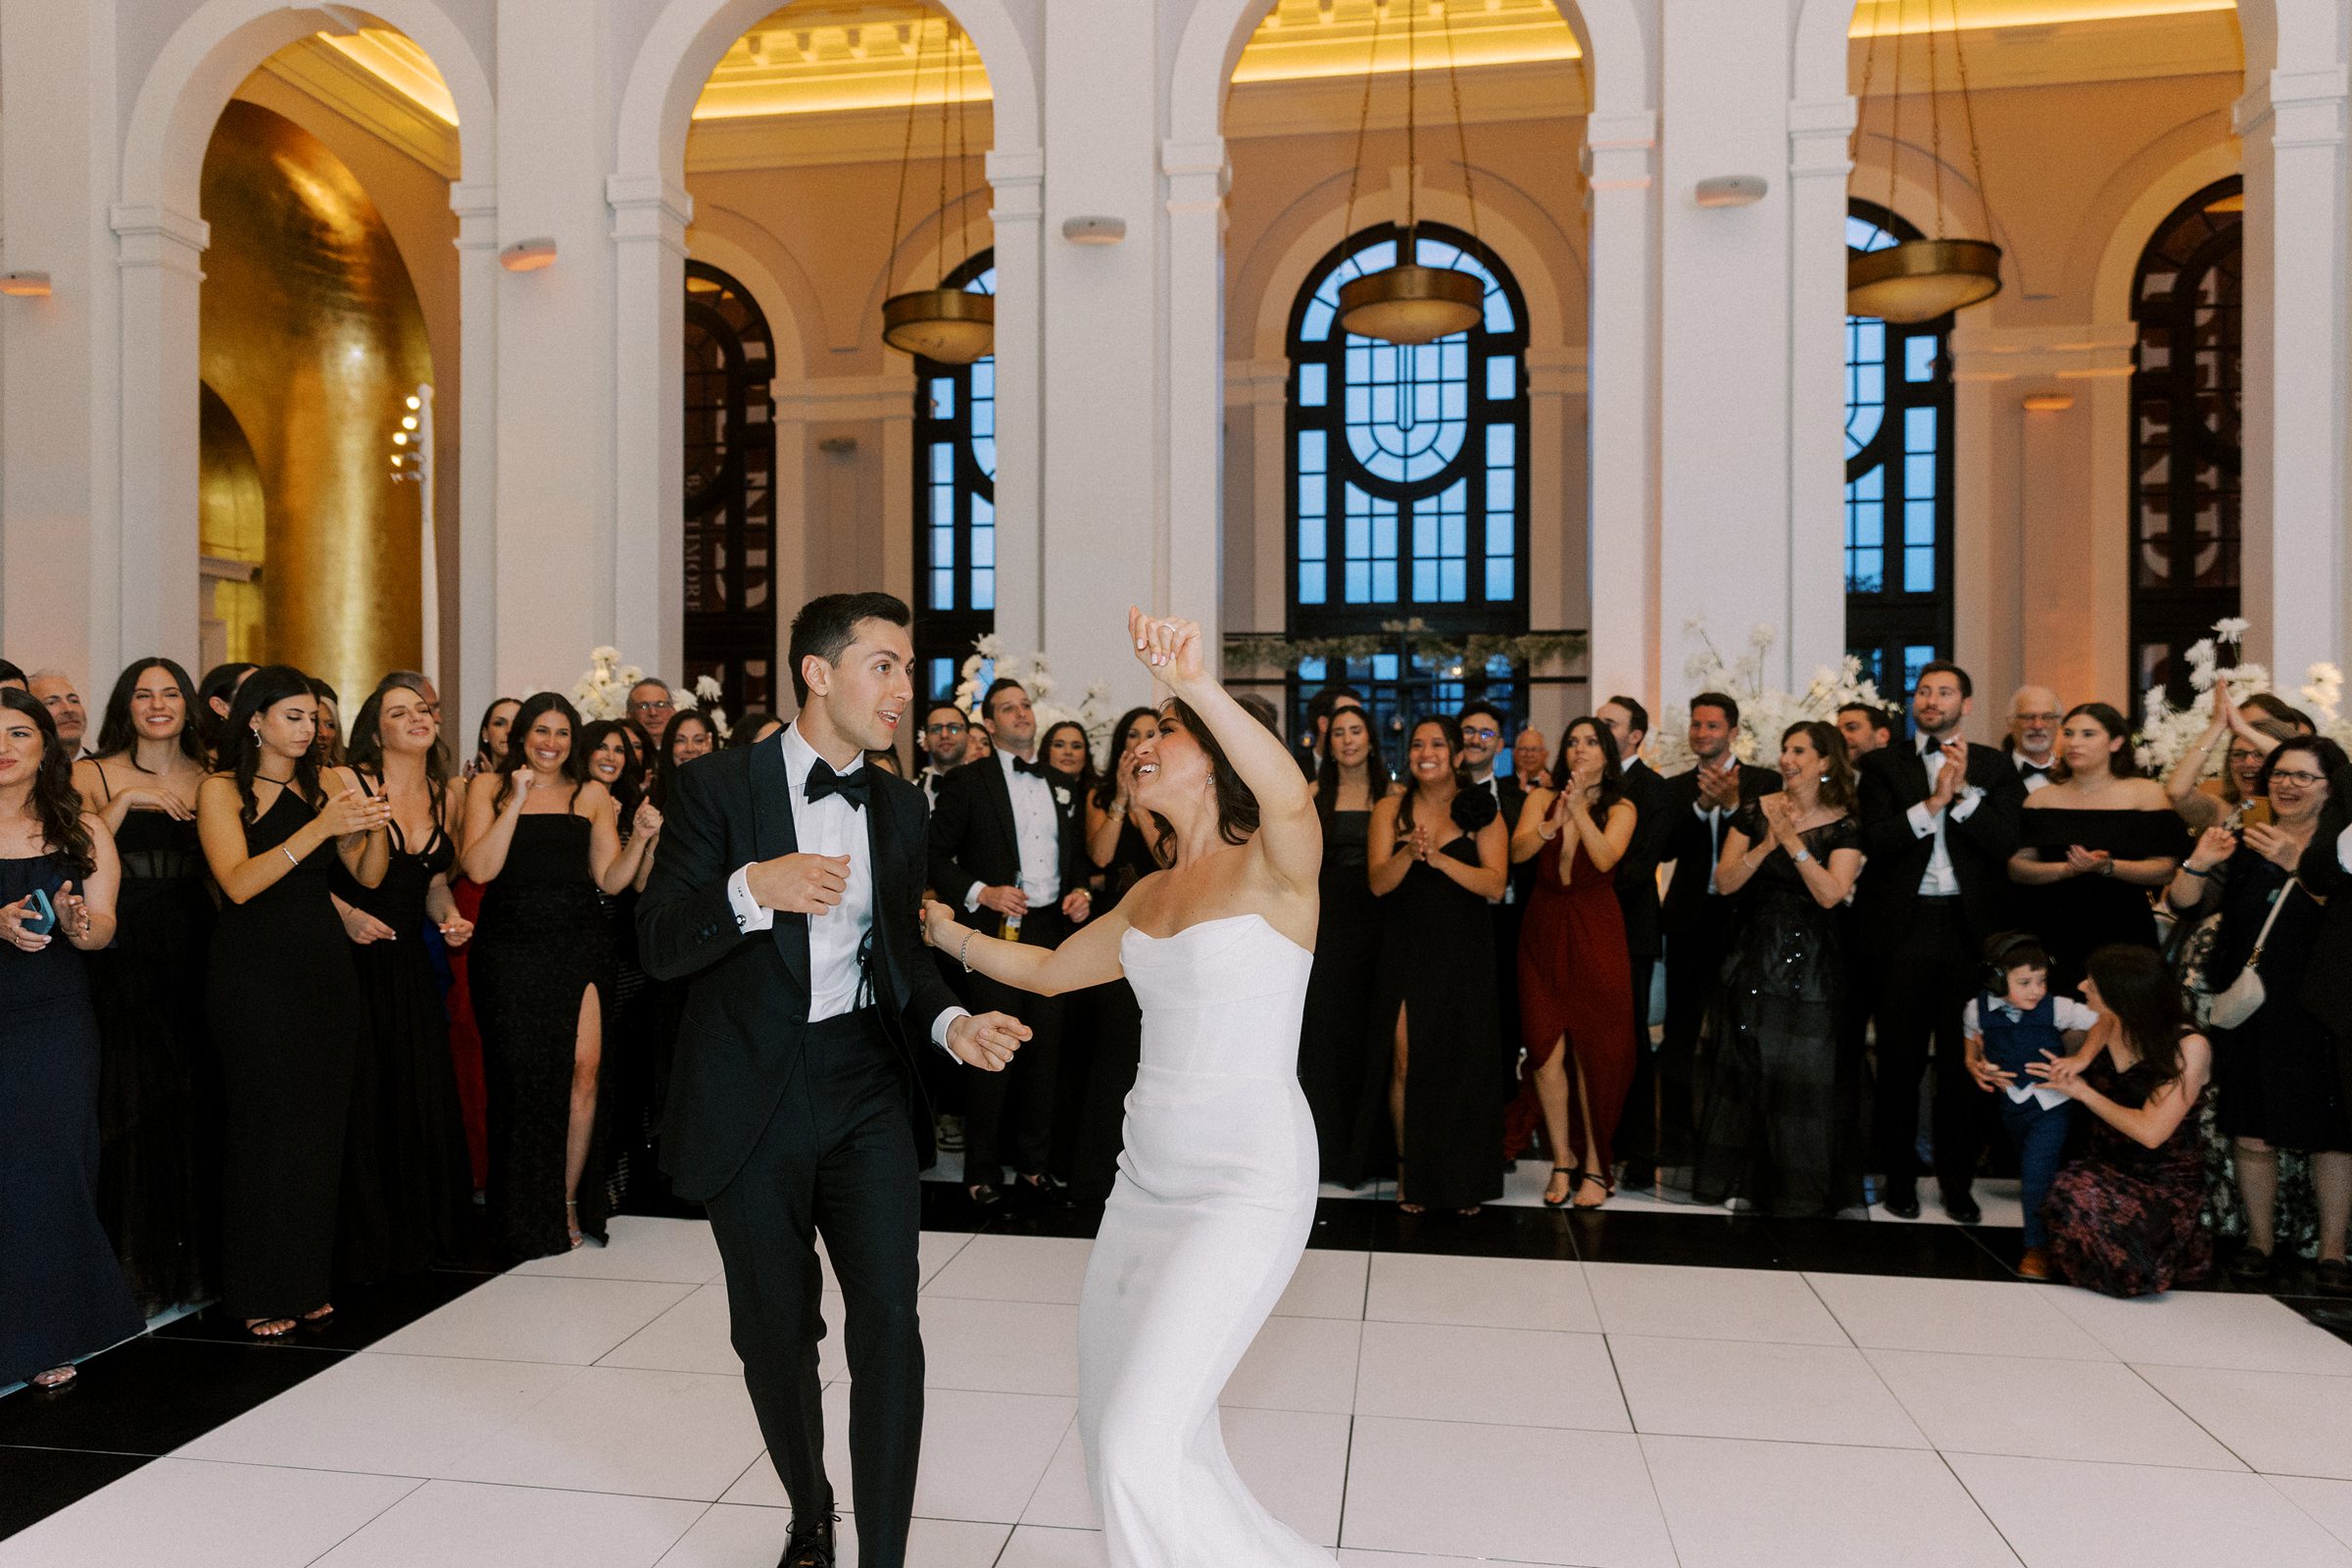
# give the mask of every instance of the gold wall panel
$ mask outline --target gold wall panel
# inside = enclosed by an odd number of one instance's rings
[[[199,508],[200,549],[203,556],[260,565],[266,559],[267,509],[260,469],[250,442],[229,407],[209,384],[200,387],[200,475]],[[261,583],[219,580],[213,584],[212,614],[225,626],[225,660],[256,663],[270,662]]]
[[[212,227],[201,298],[200,375],[245,439],[259,482],[264,527],[261,641],[271,656],[331,681],[352,706],[387,669],[417,666],[421,645],[417,487],[390,483],[391,438],[416,384],[433,379],[425,323],[411,278],[383,220],[356,177],[323,144],[281,115],[232,100],[215,130],[202,172],[202,215]],[[214,468],[234,453],[205,445],[201,494],[233,494],[234,482]]]

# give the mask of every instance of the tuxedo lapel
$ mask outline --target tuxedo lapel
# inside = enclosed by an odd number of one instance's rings
[[[871,882],[872,981],[876,999],[887,1015],[894,1017],[901,1000],[897,991],[897,959],[892,946],[904,891],[898,884],[900,802],[885,780],[876,779],[865,810]]]
[[[751,768],[755,854],[762,860],[798,853],[797,831],[793,819],[791,786],[780,744],[772,740],[752,748]],[[806,915],[778,912],[770,929],[782,956],[804,999],[810,995],[808,935]]]

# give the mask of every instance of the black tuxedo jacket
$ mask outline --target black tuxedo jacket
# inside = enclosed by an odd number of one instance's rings
[[[1908,818],[1909,808],[1927,801],[1931,792],[1926,764],[1914,738],[1865,755],[1859,765],[1859,821],[1866,859],[1854,905],[1863,929],[1882,935],[1915,914],[1921,882],[1934,857],[1934,838],[1916,835]],[[1959,885],[1963,914],[1972,940],[1981,943],[2004,925],[2013,900],[2007,866],[2018,846],[2026,787],[2011,759],[1997,749],[1970,743],[1964,782],[1985,790],[1985,797],[1965,821],[1946,816],[1943,834]]]
[[[1662,826],[1658,859],[1672,859],[1675,866],[1664,901],[1662,926],[1667,935],[1691,929],[1703,912],[1716,851],[1707,820],[1698,813],[1698,779],[1696,766],[1663,781],[1663,801],[1667,824]],[[1782,779],[1777,771],[1741,761],[1738,764],[1740,803],[1744,806],[1782,789]]]
[[[992,755],[954,770],[942,781],[928,830],[928,884],[939,897],[961,912],[965,896],[975,882],[987,886],[1015,885],[1020,879],[1020,859],[1017,830],[1004,765]],[[1047,781],[1055,792],[1060,885],[1064,896],[1085,886],[1093,868],[1085,858],[1082,804],[1077,790],[1055,776]]]
[[[744,864],[798,853],[791,790],[781,748],[774,739],[755,746],[713,753],[677,772],[652,877],[637,906],[640,963],[656,979],[692,982],[678,1039],[662,1133],[663,1159],[680,1197],[702,1200],[722,1192],[756,1146],[798,1063],[810,1003],[808,915],[777,911],[769,932],[741,933],[727,894],[727,881]],[[926,850],[925,805],[918,789],[873,768],[872,793],[864,809],[873,880],[873,981],[886,1033],[906,1062],[909,1115],[920,1164],[931,1164],[935,1152],[930,1110],[914,1068],[916,1053],[938,1050],[930,1039],[935,1020],[956,1002],[924,950],[918,927]]]
[[[1653,956],[1661,953],[1661,902],[1657,885],[1657,870],[1664,858],[1670,834],[1677,825],[1674,815],[1676,793],[1671,783],[1637,758],[1623,768],[1622,786],[1626,798],[1638,810],[1634,835],[1613,872],[1614,887],[1623,914],[1631,954]],[[1690,815],[1685,804],[1684,816]]]
[[[2297,871],[2310,893],[2328,900],[2321,930],[2299,998],[2300,1003],[2336,1037],[2339,1053],[2352,1052],[2352,875],[2341,864],[2337,846],[2348,825],[2352,827],[2352,765],[2338,769],[2330,784],[2329,797]]]

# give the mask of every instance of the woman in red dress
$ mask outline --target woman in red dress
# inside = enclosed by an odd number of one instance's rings
[[[1611,874],[1635,834],[1638,808],[1623,796],[1615,740],[1606,727],[1588,715],[1569,724],[1553,776],[1566,782],[1560,790],[1531,790],[1510,846],[1514,862],[1535,858],[1540,870],[1523,918],[1519,955],[1522,1040],[1525,1050],[1520,1093],[1506,1119],[1505,1156],[1523,1149],[1539,1115],[1544,1123],[1554,1162],[1543,1200],[1548,1206],[1599,1207],[1613,1191],[1613,1140],[1634,1072],[1634,1009],[1628,943]]]

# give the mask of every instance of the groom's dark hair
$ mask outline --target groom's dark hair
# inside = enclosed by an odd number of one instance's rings
[[[857,624],[865,619],[880,619],[902,627],[910,626],[912,614],[906,603],[892,595],[876,592],[829,594],[810,601],[798,612],[792,624],[789,647],[791,676],[797,704],[805,709],[809,691],[803,673],[803,662],[809,657],[817,657],[829,664],[836,663],[854,639]]]

